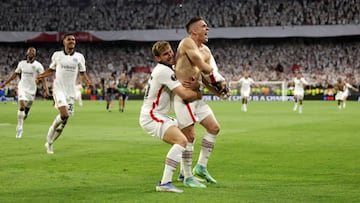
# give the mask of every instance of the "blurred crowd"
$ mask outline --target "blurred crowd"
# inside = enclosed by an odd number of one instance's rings
[[[246,72],[256,81],[284,81],[288,82],[293,78],[295,73],[301,71],[312,87],[327,87],[334,84],[339,77],[346,78],[352,85],[360,85],[360,61],[358,60],[359,52],[360,40],[355,38],[324,38],[318,39],[296,38],[290,39],[272,39],[210,40],[208,44],[217,62],[220,72],[225,76],[228,81],[237,81]],[[151,49],[152,43],[148,42],[109,42],[107,43],[79,43],[76,49],[85,55],[89,77],[100,87],[102,80],[106,80],[114,72],[119,73],[126,72],[131,80],[129,84],[130,88],[143,90],[152,68],[155,64],[151,54]],[[14,71],[19,60],[25,59],[25,52],[28,44],[0,44],[0,53],[3,57],[0,58],[0,79],[4,80]],[[57,44],[37,44],[38,54],[37,59],[47,68],[50,62],[51,54],[61,46]],[[172,42],[175,51],[178,42]]]
[[[13,0],[2,0],[0,8],[0,31],[81,31],[100,30],[105,31],[116,30],[155,29],[184,29],[184,24],[190,16],[199,15],[203,16],[210,27],[237,27],[311,25],[333,25],[360,24],[360,0],[191,0],[40,0],[17,1]],[[360,63],[358,59],[360,40],[354,37],[332,38],[241,39],[235,40],[211,39],[208,44],[212,51],[218,64],[220,72],[230,81],[238,81],[245,71],[256,81],[290,81],[295,72],[301,71],[311,86],[325,88],[336,83],[338,77],[346,78],[351,84],[360,85]],[[148,78],[154,63],[151,53],[152,42],[130,42],[118,41],[116,42],[78,43],[77,48],[86,58],[88,73],[91,79],[97,83],[97,87],[101,89],[101,83],[113,73],[126,72],[131,79],[128,87],[142,91]],[[37,59],[47,68],[50,62],[51,54],[62,46],[56,43],[0,43],[0,82],[6,79],[15,69],[18,62],[25,58],[25,51],[30,46],[34,46],[38,51]],[[179,42],[171,42],[175,51]],[[11,85],[16,86],[16,81]]]
[[[113,30],[158,29],[182,29],[189,16],[201,15],[206,19],[210,27],[268,26],[316,25],[332,25],[359,24],[360,16],[360,0],[190,0],[68,0],[29,0],[25,1],[11,0],[2,0],[0,10],[0,31],[79,31],[102,30],[106,31]]]

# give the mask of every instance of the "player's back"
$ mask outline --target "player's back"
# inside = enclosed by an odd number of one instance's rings
[[[179,85],[174,75],[173,70],[169,67],[162,64],[158,64],[154,69],[148,81],[148,84],[145,93],[144,97],[144,101],[141,112],[143,114],[149,114],[149,112],[153,113],[157,113],[165,115],[169,113],[171,107],[170,103],[171,99],[171,93],[172,95],[171,89],[172,89]]]

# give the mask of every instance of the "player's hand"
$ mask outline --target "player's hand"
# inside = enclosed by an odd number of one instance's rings
[[[193,76],[191,81],[185,81],[181,84],[186,88],[188,88],[193,90],[196,91],[200,89],[200,84],[197,79],[196,81],[194,77]]]
[[[227,99],[230,95],[231,97],[231,91],[229,87],[227,85],[225,81],[221,81],[223,82],[211,83],[210,85],[215,88],[215,89],[219,94],[222,99]]]

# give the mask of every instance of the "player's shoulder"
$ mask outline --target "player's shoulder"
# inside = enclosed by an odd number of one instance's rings
[[[26,64],[28,62],[26,60],[22,60],[18,62],[18,66],[21,65]]]
[[[37,60],[35,60],[34,63],[35,65],[42,66],[42,63]]]

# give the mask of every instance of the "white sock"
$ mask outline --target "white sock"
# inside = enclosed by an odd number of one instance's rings
[[[295,103],[294,107],[294,111],[296,111],[297,107],[297,103]]]
[[[182,153],[181,166],[181,171],[184,176],[185,179],[192,176],[192,160],[194,149],[194,143],[187,143],[187,145],[184,152]]]
[[[217,136],[209,133],[206,133],[206,134],[203,139],[200,153],[199,158],[197,163],[200,165],[207,167],[208,160],[214,147],[214,144]]]
[[[57,115],[53,122],[48,131],[47,138],[47,142],[50,144],[52,144],[59,135],[59,133],[56,133],[55,129],[64,121],[61,118],[60,114],[58,115]]]
[[[173,174],[175,170],[181,159],[182,154],[185,149],[185,148],[178,144],[174,144],[169,151],[166,157],[165,167],[164,169],[163,176],[161,182],[161,184],[165,184],[166,183],[171,182]]]
[[[23,124],[25,115],[25,112],[23,111],[18,110],[17,117],[18,115],[18,123],[17,127],[22,129],[23,128]]]

